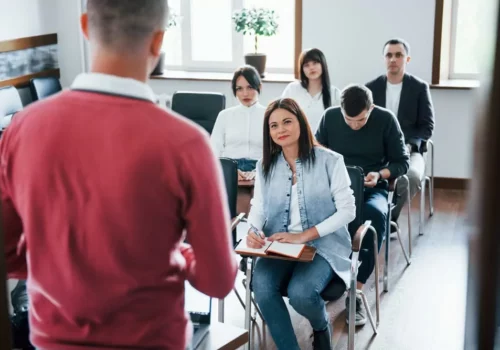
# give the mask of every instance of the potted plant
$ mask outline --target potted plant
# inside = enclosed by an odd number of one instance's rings
[[[235,12],[232,18],[235,24],[235,28],[236,32],[241,32],[245,35],[254,35],[254,52],[245,55],[245,63],[254,66],[262,77],[264,77],[266,62],[266,55],[258,51],[259,36],[272,36],[276,34],[278,29],[277,15],[274,10],[263,8],[244,8]]]
[[[172,8],[169,8],[169,17],[167,25],[165,29],[167,30],[170,28],[176,27],[179,23],[180,17]],[[166,52],[162,51],[157,65],[151,74],[152,75],[162,75],[164,71],[165,61],[165,53]]]

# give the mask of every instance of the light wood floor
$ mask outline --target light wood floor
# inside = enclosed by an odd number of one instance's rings
[[[412,203],[413,243],[412,263],[408,268],[399,244],[396,240],[391,240],[390,255],[390,279],[389,292],[381,294],[381,319],[378,335],[375,336],[369,323],[357,330],[355,341],[357,349],[394,350],[458,350],[463,348],[465,312],[467,262],[467,228],[465,222],[467,199],[465,191],[436,190],[435,199],[435,215],[430,218],[426,215],[425,235],[418,236],[419,195],[415,197]],[[327,308],[334,326],[334,350],[347,349],[347,326],[345,322],[344,297],[334,303],[330,303]],[[308,322],[289,307],[297,337],[302,349],[312,349],[311,328]],[[244,311],[233,292],[226,300],[226,308],[225,322],[243,328]],[[277,349],[267,329],[263,330],[260,321],[254,328],[252,343],[252,349]],[[365,292],[375,314],[374,277],[365,285]],[[407,246],[408,238],[406,224],[406,215],[400,217],[403,233],[403,241]],[[383,250],[380,255],[380,277],[383,277]],[[238,288],[244,297],[244,290],[238,277]],[[217,318],[217,303],[214,301],[213,316]]]

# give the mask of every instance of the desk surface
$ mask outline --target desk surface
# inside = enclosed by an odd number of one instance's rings
[[[235,350],[247,343],[249,339],[249,335],[247,330],[223,323],[215,322],[210,325],[210,330],[207,336],[196,350]]]
[[[281,255],[273,254],[248,254],[250,253],[240,254],[243,256],[261,257],[273,259],[286,260],[304,262],[312,262],[316,253],[316,249],[315,248],[310,246],[306,246],[298,259],[294,258],[286,257]]]

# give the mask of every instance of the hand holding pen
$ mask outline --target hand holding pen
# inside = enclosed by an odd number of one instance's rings
[[[265,236],[262,231],[259,231],[256,227],[251,224],[250,223],[250,228],[247,235],[246,240],[247,238],[247,246],[251,248],[258,249],[262,248],[265,244]]]

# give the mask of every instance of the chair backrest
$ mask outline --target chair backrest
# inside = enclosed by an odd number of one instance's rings
[[[220,160],[223,172],[228,199],[229,211],[230,211],[231,219],[234,219],[237,215],[237,206],[238,184],[238,170],[236,161],[228,158],[220,158]],[[236,232],[233,232],[233,243],[237,242],[236,241]]]
[[[34,78],[30,80],[30,93],[31,91],[33,101],[40,100],[56,93],[62,90],[62,88],[59,79],[55,77],[43,77],[39,78]]]
[[[347,226],[352,238],[356,232],[359,227],[363,224],[363,215],[364,193],[364,175],[363,171],[361,167],[353,166],[347,166],[347,169],[350,179],[356,206],[356,216],[354,220]]]
[[[226,102],[225,99],[225,95],[220,93],[200,92],[179,91],[174,93],[172,97],[171,109],[201,126],[210,134],[212,131],[219,113],[225,109]]]
[[[6,87],[0,88],[0,130],[5,129],[10,123],[14,114],[22,110],[23,106],[22,101],[18,92],[16,88],[12,86],[8,86]]]

